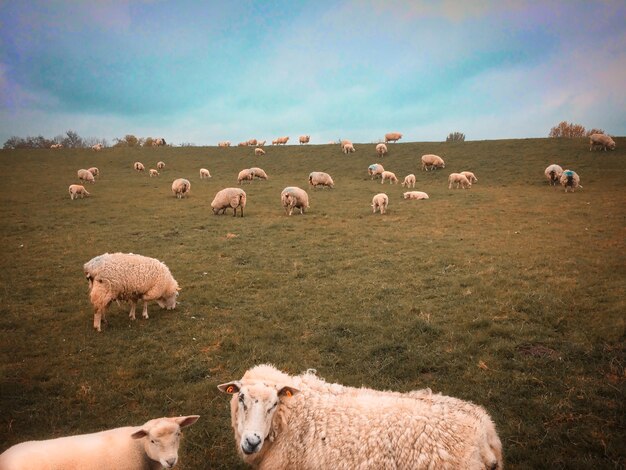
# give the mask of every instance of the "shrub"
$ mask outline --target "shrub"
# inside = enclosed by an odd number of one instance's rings
[[[446,139],[446,142],[454,142],[456,141],[461,142],[465,141],[465,134],[464,134],[460,132],[452,132],[454,133],[450,133]]]
[[[584,126],[579,124],[569,123],[567,121],[563,121],[554,127],[550,129],[549,137],[556,138],[568,138],[583,137],[586,135]]]

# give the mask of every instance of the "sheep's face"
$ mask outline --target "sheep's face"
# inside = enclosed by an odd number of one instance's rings
[[[178,291],[175,291],[172,295],[167,297],[163,297],[157,300],[158,305],[162,308],[166,308],[168,310],[174,309],[176,306],[176,300],[178,295]]]
[[[197,414],[192,416],[169,418],[162,418],[151,420],[144,424],[140,430],[135,432],[130,436],[134,439],[140,439],[145,438],[144,443],[144,449],[148,457],[152,460],[158,462],[165,468],[171,468],[175,466],[178,458],[178,451],[181,433],[181,428],[188,426],[196,422],[199,417]]]

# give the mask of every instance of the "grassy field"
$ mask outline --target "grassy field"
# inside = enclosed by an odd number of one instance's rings
[[[255,157],[251,148],[166,148],[0,152],[0,333],[0,451],[17,442],[134,424],[163,415],[201,414],[201,419],[184,434],[179,469],[241,468],[230,426],[228,396],[218,393],[216,385],[239,377],[252,365],[269,362],[292,374],[314,367],[326,380],[351,385],[405,391],[425,387],[484,405],[497,424],[508,468],[624,468],[626,462],[625,366],[626,258],[626,138],[618,138],[616,152],[589,152],[587,139],[537,139],[444,143],[406,143],[390,145],[390,154],[380,162],[401,179],[410,172],[417,176],[417,190],[429,192],[430,201],[403,201],[403,188],[369,180],[367,166],[377,161],[373,144],[355,144],[356,154],[342,156],[338,145],[266,147],[266,156]],[[138,253],[165,261],[182,287],[178,309],[164,312],[151,303],[149,320],[129,321],[127,304],[109,306],[109,324],[98,334],[92,330],[93,315],[81,265],[98,254],[117,251]],[[255,165],[265,169],[270,179],[243,186],[249,198],[244,217],[214,216],[209,205],[218,189],[235,185],[238,171]],[[568,194],[548,186],[542,171],[552,162],[579,172],[584,189]],[[305,215],[286,216],[280,204],[280,191],[290,184],[307,189],[312,207]],[[70,201],[67,191],[78,169],[92,166],[102,171],[89,199]],[[480,181],[469,190],[447,190],[448,173],[473,170]],[[307,188],[310,171],[328,171],[335,179],[335,190]],[[420,171],[420,156],[427,152],[444,156],[447,169],[428,173]],[[192,182],[191,197],[179,201],[171,195],[171,181],[184,176]],[[388,215],[371,214],[371,196],[384,190],[391,197]],[[159,159],[168,165],[157,179],[131,170],[135,160],[153,169]],[[199,180],[199,167],[211,170],[211,180]]]

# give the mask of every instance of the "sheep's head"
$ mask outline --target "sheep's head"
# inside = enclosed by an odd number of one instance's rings
[[[157,300],[158,305],[162,308],[169,310],[176,308],[177,299],[179,292],[180,288],[177,287],[171,294],[163,296]]]
[[[148,421],[137,431],[131,434],[132,439],[140,439],[145,438],[144,443],[144,449],[148,457],[152,460],[158,462],[165,468],[172,468],[177,463],[178,457],[178,451],[181,433],[180,429],[191,425],[197,421],[199,417],[198,415],[190,415],[192,416],[169,418],[161,418]]]
[[[238,447],[246,456],[260,452],[266,439],[271,438],[272,424],[275,414],[279,406],[284,400],[288,400],[300,390],[284,385],[272,385],[261,382],[255,382],[243,385],[239,380],[217,386],[220,391],[233,395],[231,402],[231,416],[235,430]]]

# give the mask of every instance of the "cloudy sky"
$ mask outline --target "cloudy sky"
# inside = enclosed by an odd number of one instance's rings
[[[546,137],[550,128],[563,120],[603,129],[614,135],[626,135],[626,2],[622,0],[409,0],[279,1],[209,0],[0,0],[0,146],[9,136],[56,136],[71,128],[83,137],[116,138],[130,133],[140,137],[161,136],[176,144],[214,145],[220,140],[270,139],[283,135],[311,134],[312,144],[345,138],[358,142],[374,142],[390,130],[402,132],[406,141],[442,141],[452,131],[464,132],[469,140],[534,137]]]

